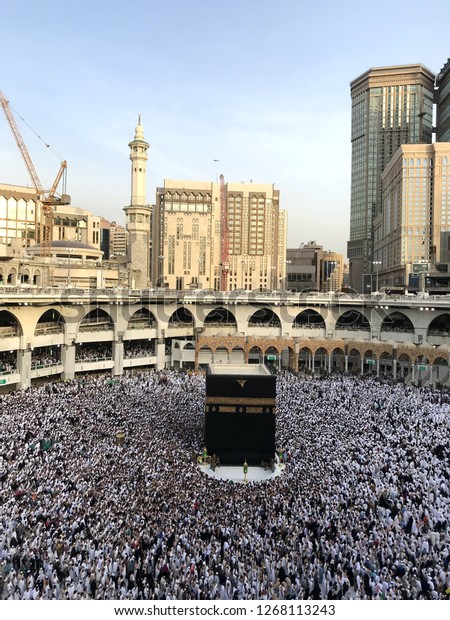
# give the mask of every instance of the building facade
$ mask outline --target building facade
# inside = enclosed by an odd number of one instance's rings
[[[164,187],[158,188],[155,211],[153,246],[153,279],[155,286],[179,290],[194,288],[220,290],[223,284],[222,273],[226,269],[226,290],[246,289],[252,290],[280,289],[285,283],[286,213],[279,208],[279,193],[272,185],[235,183],[220,183],[165,180]],[[223,220],[224,207],[227,216]],[[226,231],[222,230],[226,220]],[[227,249],[224,254],[224,243]]]
[[[373,222],[381,209],[382,197],[381,174],[400,145],[405,144],[432,143],[434,74],[421,64],[370,69],[351,82],[352,115],[351,137],[352,149],[350,235],[348,250],[350,285],[356,291],[365,291],[368,277],[371,281],[374,270],[373,261]]]
[[[380,286],[409,286],[411,275],[415,276],[422,272],[434,272],[439,263],[448,262],[449,252],[450,210],[450,142],[437,142],[432,144],[401,146],[386,168],[382,176],[383,188],[382,210],[377,216],[374,223],[375,247],[374,255]]]
[[[323,247],[314,241],[311,241],[305,244],[301,244],[298,248],[288,248],[286,252],[286,289],[292,291],[300,292],[305,291],[320,291],[321,279],[321,267],[323,251]]]
[[[286,252],[286,289],[293,292],[309,292],[313,291],[328,292],[337,292],[341,291],[343,284],[343,272],[344,266],[343,255],[335,252],[327,251],[323,251],[323,246],[318,244],[313,240],[305,244],[301,244],[299,248],[288,248]]]
[[[53,209],[53,226],[52,239],[55,241],[71,241],[87,244],[100,250],[101,241],[100,228],[101,217],[89,211],[69,205],[56,205]]]
[[[109,230],[109,258],[115,258],[127,256],[128,238],[128,232],[123,226],[119,225],[115,222],[111,222]]]
[[[0,186],[0,243],[6,246],[10,244],[12,239],[20,239],[24,248],[34,244],[38,241],[38,224],[40,216],[41,203],[37,199],[36,194],[36,190],[33,188],[2,184]]]
[[[442,142],[450,142],[450,60],[449,58],[436,78],[436,100],[437,104],[436,109],[436,140]]]
[[[341,292],[343,285],[344,263],[343,255],[332,251],[324,251],[322,256],[321,267],[321,286],[320,290],[323,292]]]

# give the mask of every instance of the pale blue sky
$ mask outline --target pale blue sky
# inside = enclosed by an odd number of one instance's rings
[[[130,201],[130,165],[128,144],[133,136],[139,112],[149,145],[147,202],[151,202],[164,179],[215,180],[223,172],[226,181],[250,181],[274,184],[281,194],[281,206],[288,211],[288,246],[315,239],[329,249],[345,253],[349,227],[350,165],[350,81],[371,67],[420,62],[437,74],[450,55],[450,2],[446,0],[411,1],[253,0],[88,0],[1,0],[0,87],[16,112],[68,163],[68,190],[73,204],[124,223],[122,207]],[[0,183],[29,184],[27,173],[4,116],[0,118]],[[50,186],[59,168],[59,160],[16,115],[17,121],[44,186]]]

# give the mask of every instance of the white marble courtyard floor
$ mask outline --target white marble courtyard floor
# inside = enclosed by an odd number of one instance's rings
[[[215,471],[212,470],[209,465],[204,465],[200,464],[199,467],[205,474],[217,479],[224,480],[228,480],[237,483],[245,483],[244,475],[242,466],[224,466],[216,467]],[[264,470],[263,468],[255,466],[249,466],[246,477],[248,482],[263,482],[275,478],[283,473],[284,467],[277,464],[273,473],[270,469]]]

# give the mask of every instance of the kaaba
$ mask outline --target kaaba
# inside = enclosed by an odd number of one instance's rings
[[[210,457],[214,454],[219,457],[221,465],[242,465],[246,460],[249,465],[260,465],[262,461],[268,462],[275,457],[275,428],[276,377],[272,375],[266,366],[253,364],[247,365],[224,365],[212,364],[207,367],[206,377],[205,421],[204,430],[205,446]]]

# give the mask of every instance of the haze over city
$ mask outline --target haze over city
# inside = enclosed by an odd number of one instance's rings
[[[223,173],[226,181],[272,183],[280,190],[282,208],[288,210],[288,247],[313,239],[326,247],[345,254],[349,228],[350,192],[350,81],[371,67],[401,64],[421,63],[437,74],[450,54],[447,33],[450,5],[445,1],[417,2],[339,3],[328,0],[314,4],[302,0],[209,2],[197,0],[138,0],[131,5],[116,1],[25,1],[19,4],[7,1],[2,19],[1,89],[8,98],[25,141],[44,185],[50,187],[62,159],[68,160],[68,192],[72,197],[72,204],[124,223],[123,207],[130,201],[130,168],[128,143],[132,140],[137,117],[141,115],[149,150],[147,200],[151,204],[164,178],[215,181]],[[0,182],[23,185],[31,183],[5,118],[0,121]]]

